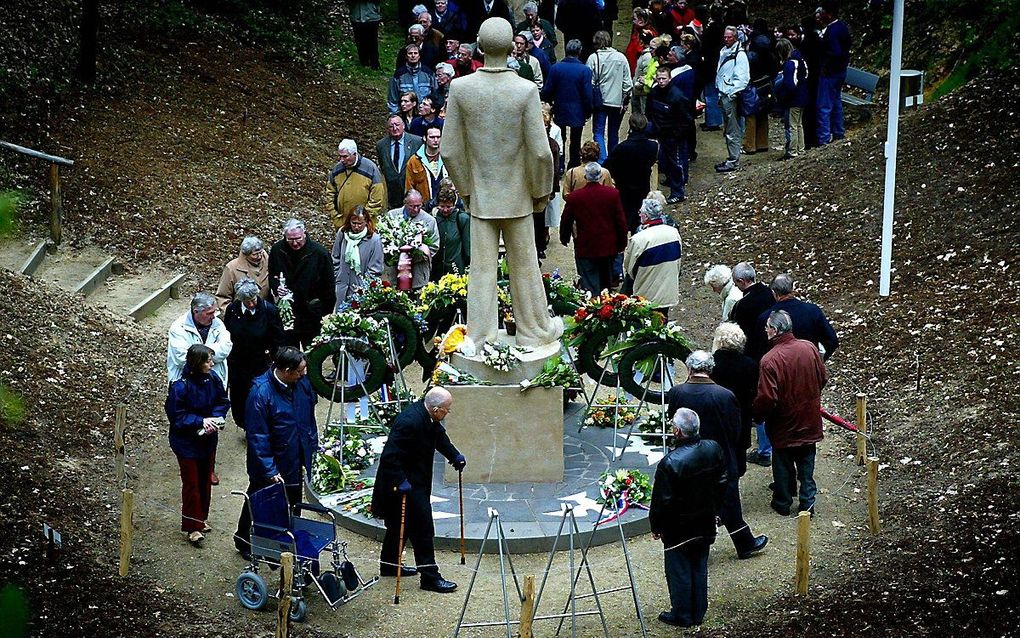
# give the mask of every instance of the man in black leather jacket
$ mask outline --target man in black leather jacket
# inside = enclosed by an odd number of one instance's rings
[[[723,449],[717,442],[700,439],[700,420],[694,410],[679,408],[673,418],[673,430],[678,444],[657,466],[649,515],[653,538],[663,540],[665,571],[672,609],[660,613],[659,620],[670,625],[685,627],[700,625],[704,619],[708,603],[708,554],[716,534],[716,512],[721,502],[727,479],[727,464]]]

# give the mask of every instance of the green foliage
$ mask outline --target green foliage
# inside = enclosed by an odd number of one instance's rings
[[[22,195],[17,191],[4,191],[0,193],[0,237],[6,236],[13,232],[16,222],[17,212],[22,202]]]
[[[323,66],[340,74],[346,80],[377,90],[381,87],[385,87],[395,70],[395,63],[399,50],[405,43],[405,39],[398,29],[386,27],[397,24],[395,3],[381,3],[382,26],[379,31],[379,51],[380,69],[376,70],[361,66],[358,61],[357,51],[354,40],[346,29],[339,26],[331,29],[329,35],[329,45],[322,48],[319,60]]]
[[[17,427],[24,423],[26,416],[26,408],[23,399],[19,394],[0,383],[0,425]]]
[[[17,586],[8,583],[0,591],[0,633],[6,638],[21,638],[27,635],[28,611],[28,602],[25,593]]]

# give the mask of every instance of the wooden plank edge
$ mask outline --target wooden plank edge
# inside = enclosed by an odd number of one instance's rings
[[[170,280],[131,309],[127,314],[138,322],[152,314],[168,300],[171,298],[171,289],[179,286],[185,275],[181,273]]]
[[[74,292],[83,294],[87,296],[91,294],[110,276],[115,257],[108,257],[84,279],[76,286]]]

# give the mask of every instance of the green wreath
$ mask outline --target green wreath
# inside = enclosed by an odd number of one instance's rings
[[[414,321],[405,314],[396,310],[385,309],[369,313],[373,318],[381,322],[385,320],[389,322],[394,347],[397,352],[397,359],[401,369],[405,368],[415,360],[417,351],[420,346],[421,335]]]
[[[579,372],[587,375],[593,380],[604,386],[615,387],[619,378],[617,372],[612,369],[613,356],[603,357],[603,353],[607,348],[611,339],[614,335],[609,330],[598,329],[584,338],[577,348],[575,361]],[[605,357],[607,366],[599,362]]]
[[[463,310],[459,303],[431,311],[426,318],[426,330],[419,341],[417,350],[415,354],[415,359],[421,366],[423,370],[423,381],[428,380],[431,376],[436,364],[438,356],[436,346],[432,344],[433,338],[437,336],[442,337],[454,323],[458,309]]]
[[[372,394],[379,390],[385,382],[388,370],[385,354],[381,351],[372,347],[365,340],[348,338],[339,338],[316,345],[306,355],[308,377],[315,391],[325,399],[339,401],[341,397],[348,401]],[[340,353],[345,343],[349,355],[366,361],[366,377],[363,382],[345,385],[341,382],[343,375],[338,372],[334,380],[327,380],[322,370],[324,363]]]
[[[682,365],[692,351],[687,347],[672,341],[658,339],[638,344],[624,353],[620,360],[618,369],[621,387],[639,400],[643,399],[649,404],[658,404],[662,402],[664,393],[656,390],[646,389],[635,378],[636,368],[641,368],[646,379],[651,372],[657,355],[662,354],[670,359],[679,360]]]

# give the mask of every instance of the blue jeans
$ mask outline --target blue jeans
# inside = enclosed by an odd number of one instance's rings
[[[704,124],[708,127],[717,127],[722,125],[723,121],[722,112],[718,100],[719,94],[714,82],[709,82],[704,89],[704,98],[705,106],[704,117],[705,119]]]
[[[709,544],[702,540],[697,540],[664,552],[664,568],[670,600],[671,608],[674,619],[682,625],[688,626],[699,625],[703,622],[708,606],[708,570]]]
[[[593,112],[593,138],[600,148],[600,156],[598,162],[603,165],[609,152],[613,150],[619,143],[619,132],[623,117],[623,107],[604,106]],[[606,131],[608,121],[608,148],[606,141]]]
[[[817,488],[813,476],[816,452],[815,444],[808,445],[774,450],[772,463],[774,486],[772,504],[775,509],[787,511],[791,508],[793,497],[799,481],[798,511],[811,511],[815,504]]]
[[[597,296],[605,289],[610,287],[613,264],[615,256],[593,258],[575,258],[576,266],[582,288]]]
[[[687,146],[684,134],[679,132],[662,135],[659,140],[659,160],[660,170],[666,177],[666,183],[670,190],[670,196],[684,197],[687,167]]]
[[[841,89],[845,80],[845,72],[834,76],[820,75],[816,105],[817,125],[816,132],[819,145],[829,144],[830,139],[839,140],[845,137],[843,110],[841,99]]]
[[[757,451],[760,456],[768,457],[772,455],[773,450],[765,429],[765,424],[763,422],[755,424],[757,441]]]

